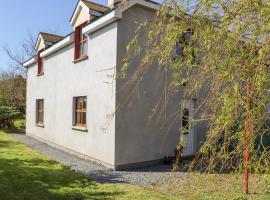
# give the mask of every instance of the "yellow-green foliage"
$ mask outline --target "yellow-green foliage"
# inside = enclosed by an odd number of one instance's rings
[[[251,82],[251,132],[249,150],[250,156],[251,170],[259,172],[270,172],[270,151],[263,141],[269,140],[269,117],[266,110],[270,95],[270,0],[253,1],[247,0],[236,1],[230,0],[200,0],[196,1],[176,0],[166,0],[156,15],[156,19],[139,25],[136,37],[131,42],[127,49],[128,56],[124,60],[124,73],[134,57],[141,56],[141,63],[138,67],[137,82],[142,78],[149,67],[158,63],[160,70],[171,75],[172,81],[164,95],[167,95],[166,99],[177,90],[185,88],[185,98],[196,97],[204,91],[204,98],[197,101],[196,119],[193,119],[194,123],[203,121],[208,123],[209,129],[206,142],[193,163],[196,167],[200,166],[209,171],[214,170],[242,170],[243,158],[246,111],[246,94],[247,82]],[[179,56],[175,54],[176,44],[180,44],[183,55]],[[193,32],[189,42],[185,42],[184,35],[189,31]],[[162,110],[158,111],[154,112],[161,114]]]

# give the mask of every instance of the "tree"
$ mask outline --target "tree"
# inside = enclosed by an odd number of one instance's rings
[[[200,0],[196,1],[176,0],[166,0],[157,13],[156,20],[139,25],[137,34],[127,47],[128,56],[123,60],[122,69],[123,76],[133,57],[141,55],[143,60],[138,68],[136,77],[139,81],[149,67],[157,62],[161,70],[171,73],[172,83],[168,90],[173,91],[185,86],[185,97],[198,96],[204,91],[205,93],[196,110],[196,119],[192,119],[193,124],[205,121],[209,127],[206,140],[190,167],[192,169],[199,167],[207,172],[232,170],[242,172],[245,168],[245,181],[248,177],[248,171],[262,173],[270,173],[270,146],[265,144],[269,138],[269,113],[267,109],[269,102],[270,70],[269,66],[270,62],[270,2],[266,0],[253,1],[245,0],[238,1],[230,0]],[[247,193],[247,184],[243,191]],[[164,94],[172,94],[172,92],[165,92]],[[141,43],[142,38],[147,42]]]
[[[0,75],[0,106],[7,106],[14,107],[18,109],[23,113],[25,113],[26,101],[26,81],[27,69],[23,65],[24,62],[30,58],[34,57],[36,54],[35,46],[36,44],[36,35],[29,32],[28,33],[27,37],[16,50],[13,50],[9,47],[6,44],[3,48],[9,58],[9,68],[8,72],[2,72]],[[46,32],[52,33],[56,33],[56,31],[50,30]]]
[[[27,71],[25,67],[23,67],[23,63],[28,59],[36,55],[35,46],[36,40],[36,36],[28,32],[28,36],[22,43],[20,47],[16,50],[15,51],[9,48],[7,45],[3,46],[4,51],[5,51],[9,58],[9,65],[10,69],[11,69],[17,73],[21,74],[25,76],[26,76],[26,71]]]
[[[16,109],[11,107],[1,106],[0,107],[0,127],[3,128],[1,127],[8,128],[12,128],[15,120],[20,117],[21,117],[21,112]]]
[[[5,106],[17,108],[21,113],[25,113],[26,91],[26,79],[21,75],[16,74],[9,72],[10,73],[5,72],[4,74],[4,72],[0,74],[0,106]]]

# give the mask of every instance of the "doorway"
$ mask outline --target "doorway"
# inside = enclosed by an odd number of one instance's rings
[[[181,138],[184,141],[183,152],[182,156],[187,157],[187,156],[191,156],[195,154],[195,131],[195,127],[192,125],[191,120],[194,116],[195,100],[193,99],[185,99],[182,101],[181,108],[181,134]]]

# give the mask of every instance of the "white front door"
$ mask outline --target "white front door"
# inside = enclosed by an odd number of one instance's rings
[[[194,127],[190,122],[191,118],[192,120],[194,116],[194,103],[195,103],[193,99],[185,99],[182,101],[181,108],[181,137],[183,140],[184,141],[183,156],[189,156],[194,155]]]

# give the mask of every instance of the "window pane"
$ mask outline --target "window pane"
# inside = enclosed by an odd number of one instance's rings
[[[76,112],[76,124],[80,124],[80,112]]]
[[[177,44],[175,48],[175,54],[178,56],[182,57],[183,56],[183,52],[182,45],[181,44]]]
[[[85,126],[86,122],[86,112],[83,112],[82,115],[82,124],[84,124]]]
[[[40,117],[39,121],[40,123],[44,123],[43,122],[44,115],[43,117],[43,112],[40,112],[39,115],[39,119]]]
[[[40,106],[39,110],[43,110],[44,106],[44,104],[43,100],[40,100]]]
[[[189,31],[185,33],[184,36],[184,40],[186,45],[189,45],[190,43],[191,38],[192,34],[192,33],[193,32]]]
[[[77,104],[76,108],[77,110],[81,110],[82,106],[82,102],[80,97],[79,97],[77,98],[76,99]]]
[[[84,109],[83,108],[83,102],[84,104],[83,100],[84,100],[81,96],[80,101],[80,110]]]
[[[36,110],[37,108],[36,112],[37,114],[36,119],[36,123],[42,124],[44,121],[44,100],[40,100],[42,99],[38,100],[37,101],[37,106]]]
[[[86,114],[87,98],[85,97],[78,97],[74,98],[75,103],[75,107],[74,114],[75,114],[74,125],[79,126],[86,127]]]
[[[189,132],[188,133],[189,129],[188,131],[189,127],[189,110],[185,108],[185,110],[184,108],[182,115],[183,113],[182,120],[182,124],[183,134],[188,134]]]
[[[79,108],[79,99],[77,97],[75,100],[76,104],[75,109],[78,110]]]
[[[82,47],[82,51],[83,53],[81,54],[86,55],[87,55],[87,41],[85,41],[82,46],[84,47]]]
[[[83,109],[86,109],[87,103],[87,99],[85,97],[83,100]]]
[[[80,54],[81,56],[84,55],[84,51],[83,53],[84,49],[83,44],[80,44]]]

